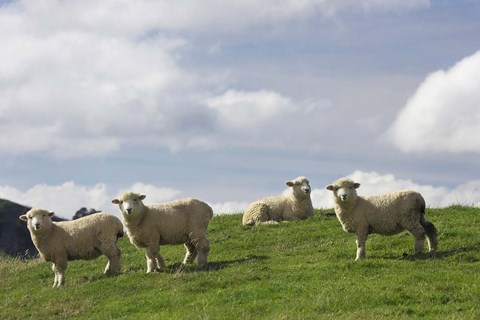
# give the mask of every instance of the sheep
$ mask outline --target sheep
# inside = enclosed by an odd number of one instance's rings
[[[275,224],[281,221],[294,220],[304,220],[314,215],[313,207],[310,195],[311,191],[309,181],[306,177],[300,176],[293,180],[285,183],[287,186],[292,188],[288,195],[274,196],[261,199],[252,203],[245,209],[242,221],[244,225]]]
[[[374,233],[384,235],[392,235],[407,230],[412,234],[415,240],[414,253],[419,254],[423,251],[425,236],[427,236],[429,249],[430,253],[434,253],[438,244],[436,227],[431,223],[425,220],[425,201],[421,194],[417,192],[408,190],[395,192],[374,196],[362,197],[358,196],[356,191],[361,185],[347,178],[342,178],[325,187],[328,190],[333,191],[335,206],[335,213],[343,228],[346,232],[355,234],[357,247],[356,260],[364,259],[366,254],[366,249],[365,245],[368,235]]]
[[[20,220],[27,222],[27,226],[34,244],[43,259],[47,262],[53,262],[52,268],[55,274],[53,288],[63,286],[65,282],[65,273],[67,266],[67,261],[76,260],[89,260],[97,258],[103,254],[108,258],[108,262],[104,271],[105,275],[112,275],[120,273],[120,259],[121,253],[117,245],[118,238],[123,236],[123,226],[120,220],[112,215],[105,213],[98,213],[83,217],[76,220],[59,222],[55,223],[51,219],[55,214],[46,210],[37,208],[33,208],[25,214],[20,216]]]
[[[207,228],[210,220],[213,216],[213,209],[205,202],[195,199],[187,198],[155,205],[146,205],[142,202],[147,196],[127,191],[111,202],[118,205],[122,215],[130,242],[138,248],[146,248],[147,272],[162,271],[165,266],[164,261],[159,252],[161,244],[184,244],[186,253],[182,266],[193,263],[198,253],[197,269],[202,269],[206,266],[210,247],[210,243],[206,236]]]

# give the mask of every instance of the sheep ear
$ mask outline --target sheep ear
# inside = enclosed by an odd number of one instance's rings
[[[139,199],[142,200],[144,200],[146,197],[146,195],[140,195]]]
[[[335,190],[334,189],[334,186],[333,185],[329,185],[324,188],[331,191]]]
[[[19,219],[23,221],[27,221],[28,219],[26,215],[22,215],[18,217],[20,218]]]
[[[112,202],[111,203],[115,204],[119,204],[122,202],[118,199],[114,199],[110,201]]]
[[[293,187],[294,185],[295,184],[291,181],[287,181],[285,184],[289,187]]]
[[[52,217],[56,214],[53,212],[49,212],[48,216],[49,214],[49,217]]]
[[[360,187],[360,183],[354,183],[354,188],[356,189]]]

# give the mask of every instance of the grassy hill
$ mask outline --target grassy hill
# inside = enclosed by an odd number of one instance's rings
[[[325,211],[317,211],[313,220],[252,228],[241,226],[241,215],[214,216],[209,228],[211,249],[208,271],[196,272],[190,269],[182,273],[175,272],[184,254],[183,246],[163,246],[162,253],[170,269],[164,273],[146,274],[144,251],[135,249],[125,237],[119,241],[122,251],[122,274],[114,278],[101,275],[107,259],[103,257],[92,261],[77,261],[69,263],[65,288],[51,289],[54,277],[49,264],[37,260],[23,261],[4,257],[0,258],[0,319],[119,319],[392,319],[422,318],[429,319],[480,319],[480,209],[452,206],[445,209],[429,209],[426,215],[439,229],[439,251],[433,258],[426,255],[416,258],[405,254],[413,251],[413,238],[407,232],[391,237],[371,235],[367,243],[367,260],[355,262],[355,237],[344,233],[335,217],[325,215]]]

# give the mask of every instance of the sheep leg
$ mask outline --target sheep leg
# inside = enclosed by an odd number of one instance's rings
[[[63,286],[65,282],[65,273],[67,266],[67,261],[65,260],[61,260],[54,262],[52,266],[52,270],[54,271],[55,275],[53,287],[54,288]]]
[[[160,254],[159,251],[160,249],[158,245],[154,245],[156,246],[151,246],[147,247],[146,255],[147,263],[147,273],[150,273],[154,271],[161,271],[165,266],[163,259]]]
[[[429,250],[430,254],[436,251],[438,244],[437,231],[435,227],[432,223],[427,221],[422,221],[424,222],[421,222],[423,228],[424,228],[427,238]]]
[[[186,254],[183,263],[185,265],[190,264],[193,262],[197,255],[197,250],[195,245],[191,242],[186,242],[184,245],[186,249]]]
[[[417,255],[422,253],[423,252],[425,237],[425,231],[423,227],[420,223],[418,223],[414,225],[407,228],[406,229],[413,235],[415,244],[414,245],[414,254]]]
[[[197,268],[202,270],[206,266],[209,253],[210,249],[210,244],[208,239],[204,238],[201,238],[196,241],[196,248],[198,252]]]
[[[99,249],[108,259],[107,265],[106,266],[104,272],[107,275],[114,275],[120,273],[121,265],[120,260],[121,254],[120,250],[117,246],[116,244],[103,244],[103,242]]]
[[[356,259],[355,260],[357,261],[361,259],[364,259],[366,255],[366,242],[368,235],[367,231],[366,233],[362,232],[363,233],[357,233],[356,245],[357,247],[356,255]]]

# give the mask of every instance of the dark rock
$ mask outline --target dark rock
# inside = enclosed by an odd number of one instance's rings
[[[6,200],[0,199],[0,251],[9,255],[24,258],[31,258],[36,257],[38,253],[31,239],[30,233],[28,231],[26,222],[20,220],[19,216],[26,213],[31,208]],[[52,220],[55,221],[64,221],[64,219],[54,216]]]

